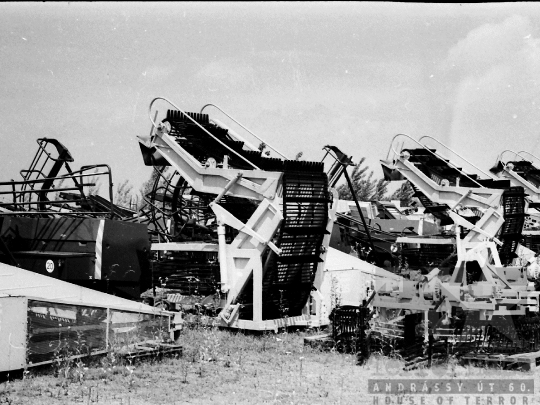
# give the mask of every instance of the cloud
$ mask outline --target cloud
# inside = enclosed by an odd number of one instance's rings
[[[532,30],[530,22],[527,18],[520,16],[513,16],[498,24],[485,24],[471,31],[464,39],[460,41],[449,51],[447,63],[454,68],[461,71],[466,74],[480,74],[494,65],[504,63],[513,57],[524,45],[526,41],[526,37],[530,35]]]
[[[497,154],[505,149],[520,150],[526,149],[536,154],[540,154],[540,144],[537,133],[540,122],[540,98],[539,94],[540,68],[540,40],[535,37],[529,19],[521,16],[513,16],[497,24],[486,24],[474,29],[463,39],[450,49],[443,68],[454,85],[449,104],[449,133],[451,141],[455,148],[461,152],[472,161],[482,161],[482,166],[486,167],[493,162]]]

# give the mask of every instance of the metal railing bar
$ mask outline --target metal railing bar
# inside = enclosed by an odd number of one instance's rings
[[[158,100],[163,100],[167,102],[175,108],[196,125],[202,130],[210,136],[224,147],[254,168],[256,170],[261,170],[257,166],[244,157],[224,143],[208,131],[195,120],[168,99],[161,97],[156,97],[151,101],[149,108],[149,114],[150,120],[155,129],[159,129],[151,115],[152,107],[154,102]]]
[[[405,137],[411,140],[440,160],[440,156],[433,152],[427,147],[407,134],[398,134],[393,137],[388,154],[387,155],[387,160],[391,150],[392,151],[393,151],[395,156],[399,156],[400,154],[395,150],[393,146],[394,144],[394,140],[398,137]],[[486,187],[482,185],[476,181],[466,174],[460,171],[452,162],[448,162],[452,167],[462,173],[466,177],[470,180],[475,183],[481,188],[485,188]],[[401,144],[404,145],[404,142]]]
[[[433,137],[428,135],[425,135],[419,139],[420,143],[425,138],[431,139],[452,153],[457,156],[465,162],[470,165],[483,174],[487,176],[487,177],[495,180],[495,178],[491,175],[485,172],[472,163],[462,156],[440,141]],[[440,156],[441,160],[445,158],[435,153],[436,155]]]
[[[522,158],[524,157],[520,155],[522,154],[526,154],[535,159],[535,160],[539,166],[536,168],[540,168],[540,162],[540,158],[533,154],[529,152],[525,151],[520,151],[516,153],[522,157]],[[526,160],[525,158],[524,160]]]
[[[71,191],[80,190],[80,188],[78,187],[66,187],[64,188],[54,188],[42,190],[27,190],[17,191],[17,194],[25,194],[32,193],[39,194],[45,192],[50,192],[50,193],[58,191]],[[0,191],[0,195],[10,194],[14,194],[13,193],[12,191]],[[84,186],[95,186],[95,183],[85,183],[81,185]]]
[[[77,175],[78,172],[82,172],[79,169],[78,171],[74,171],[72,176],[60,176],[41,179],[30,180],[22,181],[18,181],[0,182],[0,186],[9,185],[15,185],[41,183],[45,182],[49,180],[65,180],[72,179],[76,176],[80,178],[81,177],[90,177],[109,174],[108,172],[98,172],[94,173],[84,174]]]
[[[285,159],[288,159],[285,155],[269,144],[265,142],[265,141],[250,130],[222,109],[216,105],[214,104],[208,103],[210,104],[207,104],[201,108],[200,112],[203,113],[203,110],[207,107],[214,107],[245,130],[246,131],[252,135],[261,142],[263,143],[270,148],[275,152]]]

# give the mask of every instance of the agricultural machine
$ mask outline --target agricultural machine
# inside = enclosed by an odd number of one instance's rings
[[[408,180],[415,190],[415,196],[423,203],[425,211],[437,218],[442,230],[438,235],[404,235],[397,238],[393,249],[398,256],[403,252],[415,251],[415,267],[402,260],[397,273],[399,280],[375,277],[369,299],[360,307],[338,308],[334,314],[336,339],[354,335],[364,357],[374,350],[385,352],[400,351],[407,361],[407,367],[415,367],[452,354],[458,357],[500,355],[509,356],[540,350],[539,292],[530,278],[521,255],[529,252],[520,247],[529,201],[523,186],[506,179],[497,178],[481,170],[432,137],[417,139],[401,134],[394,137],[386,160],[381,161],[386,180]]]
[[[406,260],[410,268],[419,269],[421,261],[415,249],[401,250],[398,254],[395,249],[398,238],[405,236],[415,236],[422,235],[426,237],[439,234],[442,229],[435,218],[420,207],[398,207],[390,202],[360,202],[362,213],[359,214],[353,201],[339,201],[346,206],[335,214],[337,218],[331,237],[330,246],[346,253],[352,253],[360,259],[375,264],[379,267],[391,271],[396,271],[400,266],[400,261]]]
[[[513,186],[519,187],[523,187],[527,195],[528,205],[528,216],[525,222],[522,238],[520,244],[531,252],[540,252],[540,216],[539,212],[540,206],[540,160],[537,156],[525,151],[516,152],[508,150],[504,150],[498,157],[495,166],[489,170],[500,177],[509,180]]]
[[[110,167],[104,164],[82,166],[79,170],[72,168],[73,158],[68,149],[56,139],[42,138],[37,140],[38,150],[28,169],[20,172],[22,180],[0,182],[0,262],[56,278],[107,293],[138,300],[141,293],[150,287],[149,258],[149,242],[146,225],[134,222],[133,218],[136,212],[128,208],[118,206],[113,203],[112,178]],[[100,183],[107,187],[108,200],[94,192]]]
[[[169,308],[195,309],[216,317],[221,326],[257,330],[274,329],[286,325],[320,326],[330,305],[322,294],[324,279],[324,264],[335,219],[337,194],[333,188],[350,163],[351,159],[332,146],[325,147],[328,156],[334,159],[327,174],[323,162],[311,162],[288,159],[284,154],[267,144],[219,107],[210,104],[203,107],[200,113],[185,112],[166,99],[156,97],[150,105],[151,132],[149,137],[139,137],[139,143],[145,164],[155,168],[155,181],[153,189],[146,197],[147,207],[144,211],[153,238],[152,251],[156,254],[152,264],[153,285],[161,286],[157,304]],[[225,117],[245,135],[204,113],[210,108]],[[157,101],[169,103],[160,120],[154,106]]]
[[[0,334],[0,375],[36,366],[52,364],[62,358],[67,361],[89,356],[102,355],[114,351],[116,355],[136,357],[146,355],[178,352],[182,348],[171,341],[177,337],[182,324],[181,314],[169,312],[140,303],[140,294],[151,286],[149,262],[150,243],[146,224],[135,222],[135,211],[113,204],[111,169],[106,165],[83,166],[79,169],[72,169],[73,157],[66,147],[56,139],[42,138],[37,140],[38,150],[28,170],[21,170],[21,180],[0,182]],[[106,185],[109,196],[108,200],[94,192],[100,181]]]

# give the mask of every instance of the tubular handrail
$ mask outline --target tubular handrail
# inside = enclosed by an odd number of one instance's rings
[[[179,111],[186,117],[190,120],[202,130],[223,146],[235,155],[242,159],[242,160],[246,162],[256,170],[260,170],[259,168],[247,159],[235,151],[227,145],[221,141],[213,135],[203,127],[195,120],[177,106],[174,103],[167,99],[162,97],[155,97],[151,102],[149,108],[149,117],[151,122],[155,129],[159,129],[155,122],[152,118],[151,111],[152,113],[152,107],[155,101],[160,100],[164,100]]]
[[[43,150],[40,144],[40,148],[36,154],[35,154],[33,159],[30,165],[30,169],[28,170],[24,170],[20,171],[20,173],[24,180],[28,180],[28,178],[34,170],[35,166],[41,157],[42,153],[43,155]],[[39,174],[38,172],[38,176],[39,178]],[[39,140],[38,143],[39,145]]]
[[[516,152],[512,150],[507,149],[503,151],[497,156],[497,162],[502,162],[503,159],[505,154],[508,153],[514,154],[514,159],[517,159],[518,155],[521,159],[521,160],[528,161],[524,157],[520,155],[520,152]]]
[[[531,153],[526,151],[522,151],[516,152],[512,150],[506,149],[497,156],[497,160],[498,162],[502,162],[504,158],[504,154],[509,153],[515,154],[514,155],[514,159],[517,159],[518,157],[523,161],[531,163],[536,169],[540,168],[540,158]],[[527,158],[521,154],[525,154],[529,156],[529,158]]]
[[[245,130],[246,131],[252,135],[261,142],[263,143],[283,158],[287,160],[288,158],[282,153],[272,146],[268,144],[262,139],[255,134],[234,118],[222,109],[214,104],[209,103],[203,106],[200,111],[202,113],[205,108],[208,107],[214,107]]]
[[[457,156],[465,162],[473,167],[480,172],[488,177],[488,178],[495,179],[493,176],[485,172],[469,161],[451,149],[451,148],[444,144],[440,141],[433,137],[428,135],[424,135],[419,140],[421,143],[423,139],[426,138],[430,139],[434,141],[441,146],[452,153]]]
[[[520,155],[523,153],[524,153],[532,157],[536,160],[537,164],[539,164],[538,168],[540,168],[540,158],[533,154],[529,152],[525,151],[520,151],[516,153],[523,158],[524,157]]]
[[[113,187],[112,170],[108,164],[97,164],[95,165],[91,165],[83,166],[77,171],[73,172],[74,178],[76,173],[79,173],[77,177],[79,177],[81,184],[82,182],[82,177],[86,176],[84,172],[88,170],[95,169],[95,170],[105,168],[108,170],[104,173],[108,175],[109,183],[109,199],[110,201],[109,212],[111,220],[114,216],[114,202]],[[81,188],[81,194],[83,194]]]
[[[51,189],[51,192],[66,191],[73,191],[80,190],[80,187],[59,187],[61,188],[57,188]],[[24,190],[22,191],[17,191],[17,194],[21,195],[22,194],[26,194],[33,193],[37,194],[43,191],[41,190]],[[9,195],[14,193],[11,191],[0,191],[0,195]],[[95,183],[84,183],[80,185],[83,186],[95,186]],[[37,203],[34,201],[28,203],[32,204]],[[21,204],[23,203],[19,203],[17,204]]]
[[[53,211],[49,212],[39,211],[4,211],[0,210],[0,216],[5,215],[28,215],[45,214],[49,214],[73,216],[84,217],[88,215],[102,215],[106,213],[102,212],[96,211],[94,212],[84,211],[78,212],[74,211],[70,212],[66,211],[65,212],[61,211]],[[61,200],[61,202],[67,202],[69,201]],[[78,200],[72,200],[75,201],[80,201]]]
[[[409,135],[400,133],[401,134],[396,134],[392,139],[389,149],[387,153],[386,159],[388,160],[390,156],[390,151],[394,152],[394,157],[400,155],[394,148],[394,142],[396,138],[400,137],[404,137],[408,138],[414,142],[415,142],[420,146],[425,147]],[[403,147],[403,143],[401,147],[402,148]]]
[[[0,203],[3,206],[10,204],[15,205],[27,205],[40,204],[40,201],[45,204],[79,202],[79,199],[75,200],[61,199],[63,200],[33,200],[31,194],[36,194],[41,196],[42,193],[65,191],[80,191],[83,198],[87,198],[82,191],[84,187],[92,186],[96,183],[83,183],[84,179],[104,175],[108,176],[109,187],[108,188],[110,204],[109,215],[111,219],[114,216],[112,173],[110,166],[105,164],[83,166],[78,170],[72,171],[68,174],[53,177],[32,179],[21,181],[0,182],[0,187],[11,186],[11,190],[7,191],[0,190],[0,195],[4,195],[13,194],[13,203]],[[58,187],[51,186],[49,189],[37,189],[33,186],[51,181],[57,181],[61,182],[65,180],[72,180],[76,186]],[[25,170],[24,172],[37,172],[42,173],[41,171]],[[15,186],[22,186],[19,190],[15,190]],[[87,172],[92,169],[97,169],[92,173]],[[85,211],[82,213],[92,214],[94,213]],[[103,168],[107,168],[104,170],[96,171]],[[29,185],[29,189],[25,188]],[[46,212],[41,210],[42,213]]]
[[[59,161],[65,162],[68,161],[72,161],[65,158],[59,158],[61,157],[55,158],[52,155],[52,154],[47,151],[46,148],[47,147],[42,144],[48,145],[50,141],[55,141],[50,138],[39,138],[37,141],[39,147],[42,151],[42,152],[46,154],[48,158],[56,162]]]
[[[399,156],[400,154],[394,149],[393,145],[396,138],[399,137],[403,136],[411,140],[430,153],[437,158],[440,159],[441,157],[432,151],[427,147],[423,144],[406,134],[398,134],[393,137],[393,138],[391,142],[389,150],[387,154],[387,160],[391,150],[392,151],[393,151],[395,156]],[[452,167],[460,172],[466,177],[473,182],[477,184],[477,185],[482,188],[486,188],[485,187],[460,170],[459,170],[457,166],[450,162],[448,162]]]
[[[23,181],[16,181],[0,182],[0,186],[7,185],[18,185],[32,183],[42,183],[47,181],[48,180],[63,180],[70,179],[72,176],[63,175],[63,176],[52,177],[43,179],[39,179]],[[76,176],[78,177],[92,177],[104,174],[108,174],[108,172],[93,172],[95,173],[83,174]],[[82,171],[78,170],[73,172],[74,175]]]
[[[320,162],[324,162],[327,156],[330,155],[335,160],[328,172],[329,182],[330,187],[335,187],[341,176],[344,172],[348,166],[354,166],[354,163],[352,163],[352,156],[342,155],[347,160],[343,161],[341,160],[337,153],[341,151],[334,147],[329,145],[327,145],[322,148],[325,150],[325,154]]]
[[[21,177],[25,180],[29,180],[30,176],[34,173],[37,173],[35,178],[39,178],[40,174],[44,178],[46,178],[45,174],[43,174],[43,170],[50,159],[49,157],[45,158],[45,159],[41,168],[42,169],[36,170],[36,167],[42,156],[44,152],[40,144],[40,150],[36,153],[29,169],[27,170],[21,170],[20,173]]]
[[[54,158],[52,154],[46,150],[48,144],[53,144],[58,149],[57,140],[50,138],[38,138],[37,141],[39,147],[38,151],[34,156],[29,170],[21,170],[20,173],[24,180],[28,180],[32,173],[37,173],[37,177],[41,176],[46,177],[44,173],[42,172],[50,159],[54,162],[64,162],[66,163],[72,161],[72,159],[64,158],[60,158],[60,152],[58,158]],[[42,166],[40,170],[35,170],[35,168],[41,158],[44,153],[47,157],[44,161]],[[70,153],[62,145],[61,147],[64,148],[64,152]]]

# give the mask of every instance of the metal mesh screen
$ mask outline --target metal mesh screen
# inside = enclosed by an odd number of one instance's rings
[[[120,351],[133,348],[137,344],[151,341],[160,342],[169,340],[169,315],[149,314],[78,305],[65,304],[34,300],[29,300],[27,313],[28,319],[27,354],[27,362],[34,365],[47,362],[52,362],[74,356],[87,356],[108,350]]]
[[[112,350],[121,350],[146,341],[162,341],[168,339],[169,320],[167,316],[139,313],[124,311],[110,310],[109,337],[109,344]]]
[[[27,359],[29,364],[33,364],[55,360],[67,355],[87,355],[106,349],[106,333],[107,309],[91,307],[53,303],[41,301],[29,300],[28,305],[28,328]]]

